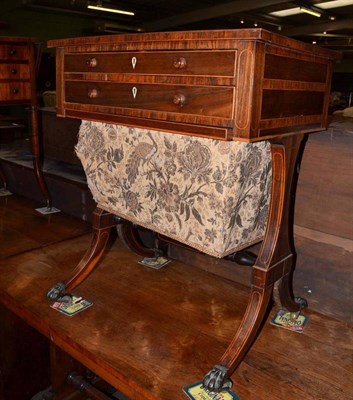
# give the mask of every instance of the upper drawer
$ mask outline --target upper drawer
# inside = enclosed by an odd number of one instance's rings
[[[0,59],[5,60],[27,60],[29,57],[29,49],[27,45],[22,45],[0,44]]]
[[[66,81],[65,86],[65,101],[68,103],[73,103],[120,108],[125,108],[145,110],[150,110],[158,112],[163,112],[189,114],[202,116],[226,118],[231,118],[232,114],[234,97],[234,89],[227,87],[213,87],[170,85],[136,84],[99,82]]]
[[[65,72],[94,72],[143,74],[194,75],[232,77],[235,75],[235,67],[236,51],[180,51],[178,52],[151,52],[99,53],[65,54],[64,69]]]
[[[12,80],[25,79],[25,80],[29,79],[30,74],[29,71],[29,65],[27,64],[1,64],[0,62],[0,79]]]

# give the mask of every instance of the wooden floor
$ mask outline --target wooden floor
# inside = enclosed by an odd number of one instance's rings
[[[45,298],[46,291],[51,285],[67,276],[82,256],[90,240],[89,225],[62,214],[43,216],[36,213],[34,204],[17,196],[0,198],[0,302],[24,319],[29,324],[72,356],[79,357],[84,364],[134,400],[181,400],[187,397],[181,392],[183,387],[200,380],[225,350],[239,324],[246,307],[248,289],[244,286],[183,263],[175,261],[160,271],[151,270],[138,264],[138,257],[125,250],[117,240],[95,272],[77,290],[78,294],[92,301],[92,307],[70,318],[51,309]],[[352,311],[351,292],[332,298],[338,304],[347,297],[337,316],[324,304],[331,302],[330,291],[340,292],[341,279],[337,284],[331,275],[327,278],[325,274],[326,262],[314,261],[321,266],[314,279],[304,276],[306,261],[313,257],[312,250],[316,247],[307,239],[299,237],[298,277],[304,290],[312,290],[313,296],[317,288],[327,287],[328,296],[316,295],[318,313],[309,308],[306,312],[311,318],[304,334],[293,333],[270,325],[269,320],[273,314],[273,309],[254,345],[233,377],[235,391],[242,400],[312,399],[347,400],[353,398],[353,339],[352,322],[345,321],[346,315]],[[340,258],[332,257],[331,264]],[[312,282],[309,289],[306,281]]]

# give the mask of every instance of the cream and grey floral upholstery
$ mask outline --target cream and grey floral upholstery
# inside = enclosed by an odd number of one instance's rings
[[[248,246],[262,239],[265,231],[269,204],[271,173],[271,159],[269,142],[249,143],[234,141],[223,141],[95,122],[83,121],[80,130],[76,152],[82,163],[86,174],[89,187],[95,200],[101,208],[188,245],[213,256],[222,257]]]

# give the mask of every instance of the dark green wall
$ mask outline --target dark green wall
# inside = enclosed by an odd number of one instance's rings
[[[342,60],[336,63],[334,68],[334,72],[347,73],[353,73],[353,58],[343,58]]]
[[[22,0],[5,0],[1,7],[0,16],[0,21],[3,26],[0,30],[0,36],[28,36],[35,37],[42,41],[46,41],[50,39],[55,39],[82,36],[92,33],[95,22],[93,18],[82,16],[73,16],[56,12],[43,11],[39,11],[31,9],[24,9],[22,6]],[[55,4],[55,0],[53,0],[53,5]]]

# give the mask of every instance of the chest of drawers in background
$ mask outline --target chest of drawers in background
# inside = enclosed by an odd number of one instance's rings
[[[34,174],[41,192],[46,201],[47,205],[51,207],[51,200],[44,178],[42,167],[42,158],[40,152],[40,139],[38,117],[38,104],[36,82],[36,72],[41,52],[37,39],[25,37],[0,37],[0,106],[15,105],[19,105],[28,106],[29,114],[29,132],[33,162]],[[5,187],[7,183],[4,175],[0,177]]]
[[[326,123],[333,53],[317,47],[303,43],[260,29],[246,29],[242,30],[147,33],[107,36],[50,41],[48,46],[57,48],[57,66],[58,114],[62,116],[102,121],[227,140],[231,139],[254,141],[270,138],[277,135],[308,132],[323,129]]]
[[[16,104],[31,103],[31,99],[37,95],[33,83],[35,72],[35,63],[34,44],[35,40],[31,38],[9,37],[0,37],[0,104]]]

